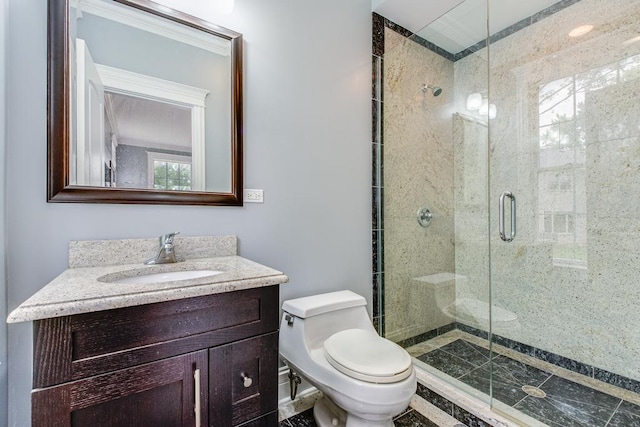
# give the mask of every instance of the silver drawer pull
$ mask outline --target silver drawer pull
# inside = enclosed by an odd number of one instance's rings
[[[516,198],[511,192],[507,191],[501,194],[499,200],[499,234],[501,239],[506,242],[509,242],[513,241],[516,235]],[[504,202],[506,197],[510,198],[511,204],[511,230],[509,235],[506,234],[505,227],[505,211]]]
[[[201,427],[201,410],[200,389],[201,385],[200,384],[200,369],[195,369],[194,373],[195,393],[195,409],[194,407],[195,415],[195,427]]]
[[[249,376],[247,376],[243,373],[241,373],[241,374],[243,381],[243,386],[246,388],[250,387],[252,385],[253,381]]]

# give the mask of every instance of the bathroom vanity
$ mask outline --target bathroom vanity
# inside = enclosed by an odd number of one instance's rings
[[[235,237],[224,237],[223,249],[204,238],[176,238],[176,253],[183,253],[190,260],[171,264],[145,267],[142,263],[103,265],[114,245],[119,245],[134,253],[136,246],[145,246],[147,241],[72,242],[70,246],[70,268],[14,311],[9,318],[9,322],[34,320],[34,364],[32,402],[32,425],[37,426],[231,426],[277,426],[277,399],[279,284],[289,281],[285,274],[235,255]],[[217,273],[203,277],[144,283],[124,283],[119,280],[177,271],[209,271]],[[195,252],[214,257],[190,259]]]

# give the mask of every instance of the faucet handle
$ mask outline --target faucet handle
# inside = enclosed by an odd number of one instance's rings
[[[161,236],[160,237],[160,244],[163,245],[172,245],[174,236],[180,234],[180,232],[175,232],[171,233],[168,233]]]

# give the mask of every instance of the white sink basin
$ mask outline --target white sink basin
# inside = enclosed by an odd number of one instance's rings
[[[194,279],[212,276],[223,273],[222,271],[210,270],[191,270],[189,271],[179,271],[159,273],[149,274],[130,277],[109,281],[110,283],[125,284],[140,284],[159,283]]]

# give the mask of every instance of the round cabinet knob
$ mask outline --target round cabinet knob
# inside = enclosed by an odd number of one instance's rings
[[[253,380],[249,377],[242,373],[243,383],[244,387],[247,388],[251,386],[253,382]]]

